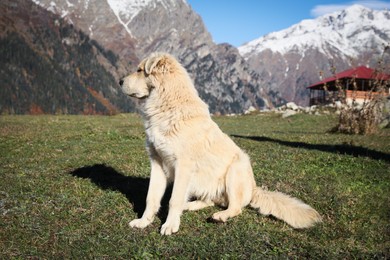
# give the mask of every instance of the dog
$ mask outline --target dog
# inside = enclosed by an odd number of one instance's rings
[[[174,182],[166,222],[162,225],[160,233],[165,236],[178,232],[180,224],[180,218],[184,210],[196,210],[215,205],[221,206],[224,210],[214,213],[211,218],[216,221],[223,222],[240,214],[243,208],[249,205],[264,215],[272,215],[297,229],[310,227],[321,220],[319,213],[308,205],[297,199],[280,192],[274,192],[265,190],[256,185],[249,157],[232,140],[228,135],[224,134],[212,119],[207,106],[200,98],[185,68],[171,54],[161,53],[154,53],[140,63],[136,72],[120,80],[120,85],[124,93],[139,100],[138,104],[144,123],[146,134],[146,147],[149,155],[151,167],[150,180],[146,202],[146,208],[141,218],[132,221],[128,224],[134,228],[144,228],[151,224],[160,207],[161,200],[169,183]]]

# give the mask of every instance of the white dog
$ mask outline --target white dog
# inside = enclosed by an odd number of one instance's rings
[[[266,215],[270,214],[286,222],[295,228],[305,228],[321,221],[320,215],[312,208],[299,200],[279,192],[266,191],[256,185],[249,158],[211,119],[207,106],[199,97],[187,72],[176,59],[167,54],[155,53],[141,62],[136,72],[124,78],[120,83],[125,94],[140,100],[139,104],[147,136],[146,144],[151,164],[151,174],[145,210],[141,218],[133,220],[129,223],[131,227],[144,228],[152,222],[160,207],[160,203],[168,183],[173,181],[173,188],[167,218],[161,229],[161,234],[169,235],[178,231],[183,210],[196,210],[217,204],[227,209],[214,213],[212,218],[217,221],[225,221],[240,214],[243,207],[248,205],[258,209],[260,213]]]

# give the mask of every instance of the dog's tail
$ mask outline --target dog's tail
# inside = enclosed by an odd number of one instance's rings
[[[307,228],[312,226],[316,223],[321,222],[321,217],[318,212],[308,205],[297,199],[289,196],[280,192],[275,192],[264,190],[260,187],[256,187],[253,192],[251,203],[250,202],[251,207],[258,209],[261,214],[266,215],[272,215],[277,218],[284,221],[290,225],[295,228]]]

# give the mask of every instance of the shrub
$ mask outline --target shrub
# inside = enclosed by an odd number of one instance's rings
[[[352,99],[350,100],[347,99],[347,87],[338,80],[335,82],[338,93],[336,97],[332,97],[334,103],[337,100],[341,103],[339,113],[339,118],[338,123],[332,132],[337,132],[351,134],[371,134],[376,132],[380,123],[386,115],[383,114],[389,112],[384,109],[387,101],[388,91],[390,83],[390,79],[384,76],[389,69],[388,65],[385,61],[385,55],[390,49],[389,45],[386,45],[374,71],[373,79],[369,83],[368,91],[364,98],[364,102],[357,102],[357,82],[356,78],[352,78],[349,83],[353,86]],[[336,69],[334,65],[331,66],[331,71],[336,78]],[[327,87],[325,84],[325,91],[327,91]]]

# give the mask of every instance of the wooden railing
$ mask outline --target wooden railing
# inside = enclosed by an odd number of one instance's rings
[[[378,96],[381,96],[386,97],[390,95],[390,93],[382,92],[375,92],[361,91],[347,90],[345,94],[346,94],[346,97],[349,102],[353,100],[354,99],[359,102],[362,102],[371,100]],[[313,96],[311,96],[310,101],[310,106],[313,105],[318,105],[325,104],[330,102],[330,100],[338,100],[340,96],[339,95],[337,91],[333,91],[327,93],[323,95]]]
[[[388,93],[380,92],[373,92],[361,91],[347,90],[346,93],[346,98],[349,99],[370,100],[378,96],[384,96],[384,97],[389,95]]]

